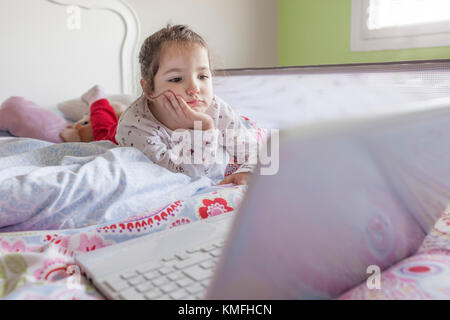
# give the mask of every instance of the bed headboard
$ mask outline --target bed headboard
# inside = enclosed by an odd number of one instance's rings
[[[102,84],[107,94],[137,94],[137,49],[139,38],[139,22],[134,10],[123,0],[2,0],[0,6],[0,30],[2,42],[2,49],[0,53],[0,102],[11,96],[22,96],[44,106],[53,106],[62,101],[80,96],[87,89],[94,84]]]

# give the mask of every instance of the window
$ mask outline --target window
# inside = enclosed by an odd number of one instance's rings
[[[351,43],[351,51],[366,51],[392,49],[415,48],[425,47],[450,46],[450,0],[352,0]]]

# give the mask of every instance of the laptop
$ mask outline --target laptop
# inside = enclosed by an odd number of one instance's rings
[[[279,141],[272,136],[264,150],[274,159],[278,156],[279,166],[276,174],[260,175],[261,163],[253,176],[241,206],[237,213],[229,213],[76,256],[76,262],[100,292],[110,299],[333,299],[369,278],[373,265],[382,270],[415,253],[434,223],[450,203],[450,99],[441,99],[421,103],[411,107],[412,111],[345,121],[338,121],[287,129],[280,132]]]

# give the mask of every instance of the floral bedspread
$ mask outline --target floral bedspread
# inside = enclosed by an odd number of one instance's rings
[[[347,300],[362,299],[371,299],[396,300],[405,299],[409,300],[416,299],[450,299],[450,205],[445,212],[436,223],[434,227],[426,237],[417,252],[410,257],[399,262],[381,273],[378,287],[363,283],[340,296],[339,299]]]
[[[39,140],[24,138],[0,138],[0,298],[7,299],[103,299],[99,292],[80,273],[74,259],[77,254],[91,251],[156,232],[173,228],[227,212],[236,212],[247,186],[222,185],[217,187],[217,182],[205,177],[193,180],[182,174],[175,174],[155,164],[136,148],[120,148],[107,141],[55,144]],[[243,117],[243,123],[262,142],[268,133],[250,119]],[[232,174],[236,169],[235,165],[229,164],[224,175]]]
[[[80,275],[78,267],[74,263],[74,257],[79,253],[91,251],[145,235],[200,220],[227,212],[234,212],[242,200],[246,186],[213,186],[202,190],[187,200],[174,201],[158,209],[133,216],[116,222],[76,229],[72,229],[48,231],[32,231],[8,233],[0,233],[0,297],[4,299],[104,299],[87,279]]]

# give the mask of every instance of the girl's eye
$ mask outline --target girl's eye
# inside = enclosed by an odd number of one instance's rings
[[[203,80],[210,78],[206,75],[201,75],[199,78],[202,80]]]
[[[86,121],[82,122],[82,125],[85,126],[89,124],[89,121]]]
[[[173,78],[168,81],[171,82],[176,82],[174,83],[179,82],[181,81],[181,78],[179,77],[175,77],[177,78]]]

